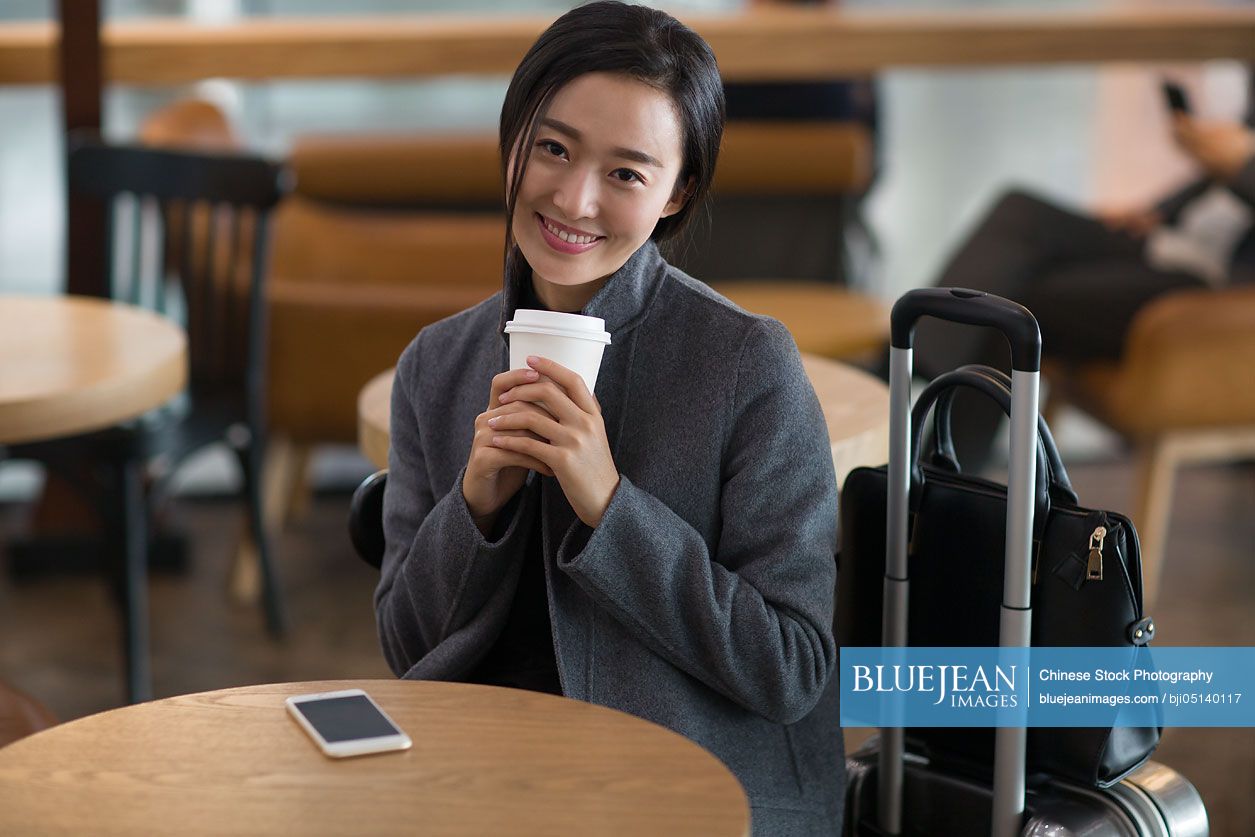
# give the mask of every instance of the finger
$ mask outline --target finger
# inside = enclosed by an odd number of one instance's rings
[[[474,435],[472,447],[473,451],[472,456],[476,449],[482,450],[491,447],[491,441],[493,436],[499,432],[497,430],[485,424],[485,426],[477,429]],[[515,430],[507,429],[500,432],[510,435],[524,436],[541,440],[541,437],[527,430]]]
[[[536,413],[544,417],[552,418],[551,414],[538,405],[523,401],[513,401],[499,407],[485,411],[476,417],[474,425],[476,438],[492,432],[488,422],[494,417],[522,412]]]
[[[494,434],[499,433],[506,435],[526,437],[544,441],[548,441],[548,439],[530,430],[524,429],[508,429],[510,428],[501,429],[490,427],[489,431]],[[490,440],[491,437],[486,437]]]
[[[528,356],[527,362],[531,368],[552,379],[562,387],[573,402],[583,411],[589,413],[599,413],[599,406],[594,395],[590,393],[582,376],[570,369],[552,360],[537,356]]]
[[[1193,119],[1187,115],[1179,113],[1174,113],[1172,117],[1172,131],[1177,141],[1187,145],[1197,139],[1197,126]]]
[[[546,443],[514,436],[495,435],[491,440],[493,446],[524,455],[540,461],[553,471],[562,454],[562,449]]]
[[[490,419],[499,416],[522,412],[534,413],[543,417],[557,419],[554,415],[539,404],[528,401],[511,400],[501,406],[487,411],[482,415],[485,422]]]
[[[556,444],[566,443],[570,436],[570,431],[548,416],[529,411],[520,411],[492,417],[486,424],[496,432],[509,431],[525,431]]]
[[[500,394],[517,385],[538,381],[540,376],[536,370],[529,368],[521,368],[506,371],[498,374],[493,377],[490,390],[489,408],[498,407]]]
[[[501,395],[500,399],[503,404],[521,401],[533,403],[543,402],[545,408],[561,423],[573,423],[588,412],[579,408],[570,398],[564,389],[554,381],[550,380],[531,384],[520,385]]]
[[[500,447],[490,447],[485,449],[486,462],[493,471],[509,467],[519,467],[538,472],[546,476],[554,476],[553,471],[549,465],[529,455]]]

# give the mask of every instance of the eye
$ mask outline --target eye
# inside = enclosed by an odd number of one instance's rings
[[[536,147],[542,149],[551,155],[560,158],[564,158],[566,154],[566,150],[562,145],[555,141],[546,139],[542,139],[536,143]]]
[[[611,176],[625,183],[637,182],[644,183],[644,180],[638,172],[625,168],[620,168],[612,172]]]

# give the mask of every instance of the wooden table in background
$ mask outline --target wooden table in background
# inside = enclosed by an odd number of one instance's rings
[[[0,446],[42,442],[106,429],[160,406],[182,391],[186,381],[186,335],[178,325],[152,312],[121,303],[92,297],[0,295]],[[126,623],[127,682],[130,695],[141,698],[149,693],[146,585],[133,580],[145,576],[133,568],[144,564],[147,554],[136,540],[130,543],[120,534],[124,526],[111,527],[110,522],[133,520],[134,503],[142,503],[138,466],[110,466],[111,489],[119,499],[118,516],[106,522],[104,542],[109,547],[122,543],[129,572],[126,583],[136,620]],[[17,833],[0,826],[0,834]],[[14,554],[10,552],[10,570],[14,567]]]
[[[887,461],[889,396],[887,385],[877,378],[844,363],[809,355],[802,355],[803,365],[821,404],[828,430],[838,485],[842,484],[850,470],[861,465],[879,465]],[[358,399],[359,447],[371,462],[382,469],[388,465],[391,390],[395,370],[388,370],[377,375],[362,389]]]
[[[395,368],[377,374],[361,390],[358,400],[358,434],[359,448],[370,461],[379,468],[387,468],[390,445],[390,407]]]
[[[88,297],[0,295],[0,445],[51,439],[101,429],[135,417],[162,404],[182,390],[186,379],[186,338],[179,326],[153,313],[124,304]]]
[[[295,683],[243,687],[170,698],[93,715],[55,727],[0,749],[0,834],[328,834],[623,834],[747,835],[749,824],[748,800],[735,778],[713,755],[678,734],[625,713],[547,694],[455,683],[375,680]],[[326,758],[287,714],[283,700],[290,695],[363,687],[414,740],[409,751],[338,760]]]
[[[803,354],[803,365],[819,400],[827,426],[838,486],[842,485],[850,470],[865,465],[883,465],[888,459],[889,419],[889,392],[887,384],[874,376],[841,362]]]

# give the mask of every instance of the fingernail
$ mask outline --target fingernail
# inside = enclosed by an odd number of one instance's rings
[[[495,445],[498,445],[502,444],[505,437],[501,436],[494,436],[491,442]]]
[[[489,419],[487,423],[491,426],[495,427],[499,421],[501,417],[496,417]]]
[[[507,391],[499,396],[499,402],[503,403],[509,400],[511,396],[510,395],[510,391]]]
[[[528,356],[526,360],[530,364],[538,363],[541,359],[537,356]]]
[[[530,379],[535,379],[539,377],[539,373],[535,370],[531,369],[527,369],[523,377]],[[529,361],[534,360],[534,358],[529,358]]]

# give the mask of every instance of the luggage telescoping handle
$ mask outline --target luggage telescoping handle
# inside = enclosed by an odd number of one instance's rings
[[[1010,344],[1013,370],[1038,372],[1040,368],[1041,338],[1036,318],[1022,305],[989,293],[957,288],[929,288],[913,290],[903,295],[894,305],[891,314],[891,341],[894,348],[912,349],[914,326],[923,315],[955,323],[993,327],[1002,332]]]
[[[952,322],[997,328],[1009,341],[1012,360],[1011,446],[1008,491],[1004,589],[1000,623],[1000,646],[1025,648],[1031,643],[1030,574],[1041,341],[1038,323],[1025,307],[994,295],[964,289],[932,288],[909,291],[895,303],[891,315],[890,386],[890,455],[888,469],[887,527],[882,642],[885,647],[907,646],[909,583],[907,560],[907,518],[911,455],[911,410],[910,389],[915,325],[923,315]],[[992,837],[1009,837],[1019,832],[1025,808],[1026,729],[1000,726],[995,732]],[[878,810],[880,827],[886,834],[897,835],[902,831],[904,729],[900,727],[881,730]]]

